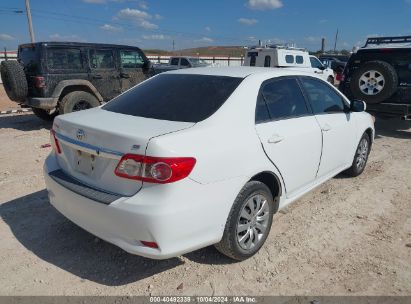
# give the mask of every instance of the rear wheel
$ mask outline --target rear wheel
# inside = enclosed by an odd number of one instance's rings
[[[359,175],[364,171],[368,158],[370,152],[371,142],[369,135],[365,132],[364,134],[360,140],[360,141],[357,148],[352,165],[346,172],[349,176],[355,177]]]
[[[264,243],[271,229],[273,214],[273,200],[271,192],[265,184],[257,181],[251,181],[246,184],[238,195],[233,205],[227,220],[222,240],[215,246],[220,252],[229,257],[236,260],[244,260],[252,256],[257,253]]]
[[[87,92],[81,91],[76,91],[69,93],[63,97],[59,104],[59,113],[64,114],[83,110],[88,109],[95,107],[100,106],[98,99],[93,95]]]
[[[54,119],[58,114],[57,110],[47,110],[36,108],[32,108],[33,113],[38,117],[43,120],[46,121],[53,121]]]
[[[350,84],[351,92],[355,98],[363,100],[368,103],[372,104],[379,103],[389,98],[396,92],[398,83],[398,77],[394,68],[388,63],[381,61],[371,61],[366,63],[355,71],[352,77]]]

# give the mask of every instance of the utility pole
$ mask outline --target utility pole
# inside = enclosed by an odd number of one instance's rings
[[[31,12],[30,7],[29,0],[25,0],[26,11],[28,20],[29,30],[31,41],[33,44],[35,41],[34,32],[32,22]]]
[[[337,30],[335,38],[334,48],[334,52],[335,54],[336,50],[338,38],[339,31],[337,27]]]
[[[173,38],[172,47],[173,45],[172,49],[174,53],[175,50],[175,40]]]

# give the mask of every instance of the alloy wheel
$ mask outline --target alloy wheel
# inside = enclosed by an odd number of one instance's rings
[[[359,85],[361,92],[367,95],[376,95],[380,93],[384,88],[385,84],[385,79],[383,75],[379,72],[374,70],[370,70],[362,74],[359,80]]]

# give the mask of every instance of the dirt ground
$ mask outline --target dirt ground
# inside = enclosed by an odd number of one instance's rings
[[[20,107],[17,103],[10,100],[7,96],[4,90],[3,84],[0,84],[0,111],[5,111],[11,109],[20,109]]]
[[[365,173],[354,179],[339,176],[327,182],[289,207],[275,215],[270,237],[258,255],[244,262],[234,263],[210,247],[176,258],[163,261],[155,261],[131,255],[112,245],[98,239],[68,221],[49,204],[42,175],[42,164],[50,148],[40,147],[49,142],[49,126],[30,114],[0,116],[0,295],[264,295],[411,295],[411,123],[399,121],[377,121],[377,136]]]

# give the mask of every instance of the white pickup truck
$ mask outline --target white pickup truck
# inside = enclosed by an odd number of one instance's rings
[[[334,74],[333,70],[323,65],[317,57],[310,55],[305,49],[276,45],[271,46],[257,47],[250,48],[247,52],[244,64],[245,66],[268,67],[274,67],[296,69],[300,71],[306,71],[314,73],[334,85]]]
[[[154,72],[154,74],[158,74],[164,72],[173,70],[189,68],[198,67],[205,67],[210,66],[212,65],[201,59],[197,57],[175,56],[174,57],[170,57],[169,62],[166,64],[156,64],[153,66]]]

